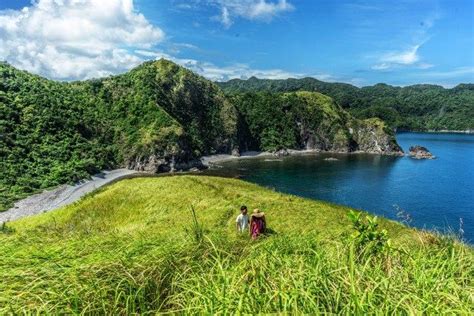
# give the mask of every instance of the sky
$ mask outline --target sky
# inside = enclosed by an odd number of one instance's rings
[[[474,83],[474,0],[291,0],[32,0],[0,0],[0,58],[14,66],[55,80],[81,80],[125,72],[147,60],[167,58],[214,81],[224,81],[234,78],[246,79],[252,76],[274,79],[313,77],[324,81],[349,83],[359,86],[373,85],[380,82],[403,86],[422,83],[438,84],[450,88],[460,83]]]

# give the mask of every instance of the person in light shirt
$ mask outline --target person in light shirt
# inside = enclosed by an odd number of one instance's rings
[[[238,215],[236,219],[236,225],[237,231],[241,233],[243,232],[247,232],[249,228],[249,217],[247,214],[247,208],[244,204],[240,209],[241,210],[241,214]]]

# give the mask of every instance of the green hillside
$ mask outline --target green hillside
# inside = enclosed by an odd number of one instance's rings
[[[10,208],[13,201],[43,189],[80,180],[103,169],[122,167],[155,173],[199,166],[198,157],[218,153],[235,153],[250,148],[256,150],[270,150],[311,148],[325,150],[352,151],[356,150],[386,154],[398,153],[399,149],[392,132],[379,121],[364,121],[356,120],[336,105],[329,97],[318,94],[269,95],[262,97],[248,95],[244,97],[245,104],[238,98],[228,98],[217,85],[172,62],[163,59],[145,63],[124,74],[101,79],[69,83],[50,81],[0,62],[0,169],[2,173],[0,180],[0,211]]]
[[[120,166],[153,172],[166,171],[181,164],[185,164],[202,155],[231,150],[236,142],[236,111],[217,86],[185,69],[165,60],[146,63],[125,74],[103,79],[71,83],[62,83],[49,80],[16,69],[4,63],[0,65],[0,163],[2,174],[0,181],[0,210],[10,207],[12,201],[41,189],[86,178],[102,169]]]
[[[260,79],[253,77],[247,80],[234,79],[226,82],[218,82],[219,86],[229,94],[264,91],[271,92],[315,91],[322,93],[331,97],[339,104],[355,116],[362,119],[376,117],[385,121],[392,127],[403,129],[424,131],[429,130],[474,130],[474,84],[461,84],[453,88],[449,89],[434,85],[416,85],[404,87],[398,87],[385,84],[380,84],[359,88],[350,84],[325,82],[312,78],[278,80]]]
[[[394,132],[380,120],[376,119],[366,120],[358,120],[345,111],[328,96],[315,92],[300,91],[287,93],[274,93],[262,92],[237,94],[230,98],[237,108],[241,118],[240,126],[241,135],[239,144],[241,148],[272,151],[290,148],[297,149],[314,149],[324,151],[353,152],[360,151],[383,154],[396,154],[402,152],[395,139]]]
[[[42,313],[47,314],[152,314],[160,312],[217,313],[265,313],[418,314],[469,314],[474,307],[473,294],[474,257],[472,250],[450,239],[410,229],[392,221],[380,220],[380,226],[373,229],[360,223],[354,225],[348,220],[348,208],[279,193],[238,180],[199,176],[124,179],[70,206],[51,212],[9,223],[0,229],[0,314]],[[235,232],[235,219],[240,205],[246,203],[250,209],[259,207],[266,213],[270,234],[254,242]],[[391,242],[387,243],[382,229],[386,229]],[[195,207],[196,222],[190,207]]]

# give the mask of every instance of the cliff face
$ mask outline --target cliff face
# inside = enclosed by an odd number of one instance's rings
[[[357,120],[336,104],[330,97],[314,92],[294,92],[281,94],[269,93],[250,93],[234,96],[234,102],[242,117],[243,125],[248,128],[248,133],[240,133],[246,137],[241,142],[242,148],[275,151],[286,149],[307,149],[320,151],[343,152],[363,152],[383,154],[393,154],[398,155],[403,153],[396,141],[392,131],[379,119]]]
[[[350,121],[349,129],[354,140],[357,144],[356,151],[371,153],[391,155],[403,155],[403,151],[396,141],[394,133],[383,121],[377,118],[371,118],[373,119],[357,120]]]

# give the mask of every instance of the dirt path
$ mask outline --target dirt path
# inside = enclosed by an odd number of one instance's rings
[[[117,170],[105,171],[92,177],[92,179],[82,181],[74,185],[62,185],[54,189],[30,196],[15,203],[14,207],[4,212],[0,212],[0,223],[15,220],[24,217],[49,211],[72,203],[78,200],[83,196],[108,183],[136,173],[137,171],[125,169],[115,169]]]

